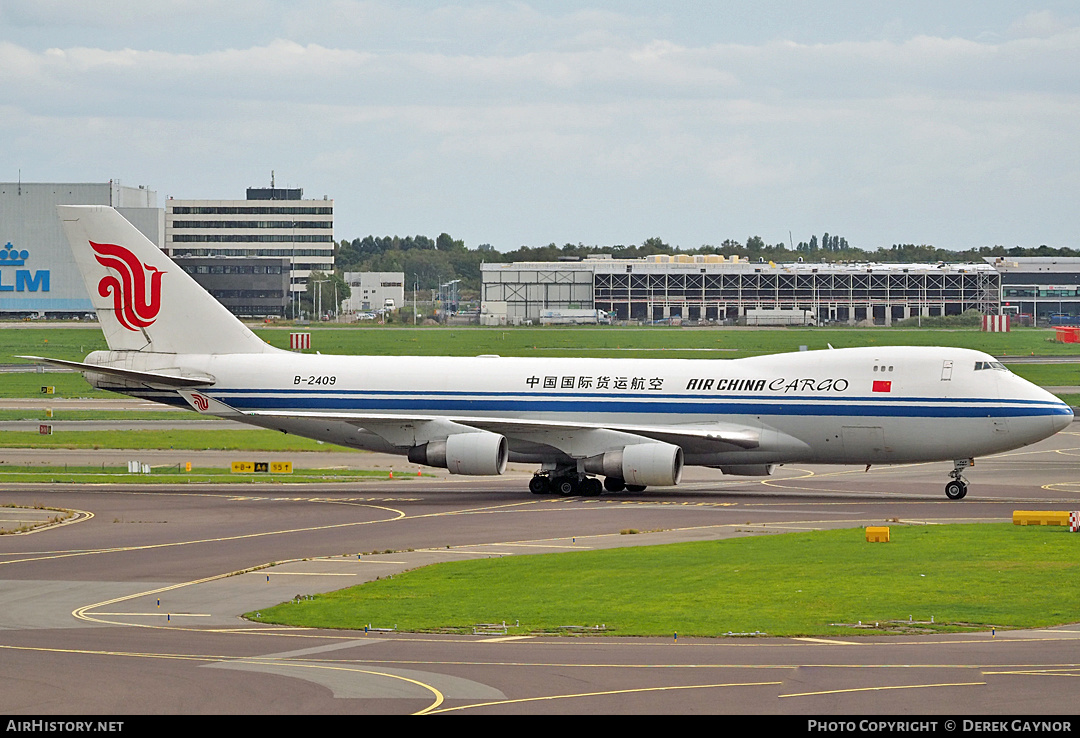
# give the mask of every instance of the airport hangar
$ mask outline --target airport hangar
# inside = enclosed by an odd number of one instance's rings
[[[482,312],[511,324],[540,321],[541,313],[594,309],[610,313],[616,321],[704,323],[734,323],[746,320],[749,314],[798,314],[817,326],[832,323],[888,325],[907,318],[958,315],[970,309],[988,315],[1004,313],[1032,315],[1032,321],[1049,322],[1052,314],[1080,315],[1080,258],[987,258],[984,262],[963,264],[813,263],[777,263],[714,255],[659,255],[638,259],[616,259],[605,256],[558,262],[485,263],[482,267]]]

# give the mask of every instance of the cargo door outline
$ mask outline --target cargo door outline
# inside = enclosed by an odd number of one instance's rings
[[[860,459],[884,459],[891,455],[892,449],[886,446],[884,436],[884,430],[882,426],[841,426],[841,437],[845,455]]]

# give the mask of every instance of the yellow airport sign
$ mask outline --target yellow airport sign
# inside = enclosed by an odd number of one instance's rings
[[[284,474],[291,474],[293,470],[292,462],[288,461],[261,462],[237,461],[231,462],[231,473],[261,473]]]

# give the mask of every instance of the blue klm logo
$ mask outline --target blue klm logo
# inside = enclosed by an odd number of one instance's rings
[[[15,271],[15,284],[4,284],[4,272],[0,270],[0,292],[14,291],[21,292],[27,291],[34,292],[50,292],[50,270],[39,270],[32,272],[28,269],[20,269]],[[18,251],[9,240],[0,250],[0,267],[13,266],[23,266],[29,257],[29,252],[24,249]]]

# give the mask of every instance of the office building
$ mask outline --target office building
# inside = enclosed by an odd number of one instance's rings
[[[305,290],[309,276],[314,271],[332,273],[334,265],[333,200],[326,198],[316,200],[304,199],[302,189],[271,188],[248,188],[245,200],[167,200],[165,204],[165,247],[171,257],[242,257],[248,259],[286,260],[289,268],[290,317],[298,312],[298,298]]]

